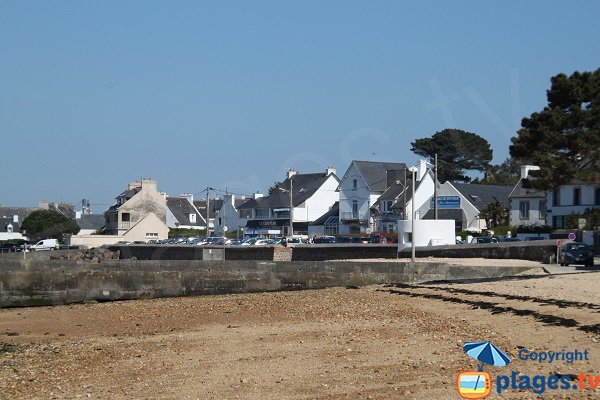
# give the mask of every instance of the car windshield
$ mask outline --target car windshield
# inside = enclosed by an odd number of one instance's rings
[[[589,247],[585,244],[571,244],[569,248],[569,250],[587,250],[588,248]]]

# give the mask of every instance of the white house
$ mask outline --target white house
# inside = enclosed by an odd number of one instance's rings
[[[326,172],[304,174],[300,174],[293,170],[289,170],[286,178],[273,193],[265,197],[256,196],[239,207],[240,218],[247,218],[244,234],[246,236],[292,236],[289,228],[290,208],[290,199],[292,203],[294,235],[308,235],[308,225],[329,210],[338,199],[339,194],[336,190],[339,184],[334,168],[327,168]]]
[[[246,226],[248,219],[245,213],[243,218],[240,214],[239,207],[252,199],[252,196],[242,196],[240,199],[233,194],[225,194],[221,200],[221,205],[216,212],[214,216],[214,231],[216,235],[224,235],[223,226],[227,227],[228,231],[237,231]]]
[[[454,219],[456,226],[456,230],[467,230],[480,231],[487,228],[486,221],[479,217],[480,213],[490,204],[497,201],[506,208],[508,208],[508,196],[513,188],[509,186],[486,185],[452,182],[448,181],[438,187],[438,219],[447,220]],[[418,212],[422,219],[434,219],[434,209],[433,198],[430,196],[430,200],[423,203]]]
[[[166,201],[167,209],[166,220],[168,228],[193,229],[199,230],[206,228],[206,221],[194,204],[193,194],[183,194],[180,196],[167,196]]]
[[[4,217],[0,218],[0,241],[17,240],[23,240],[27,239],[20,233],[19,217],[16,213],[13,217]]]
[[[586,183],[574,182],[567,185],[563,185],[553,190],[548,190],[546,199],[547,203],[546,224],[556,229],[561,229],[566,228],[566,221],[568,216],[573,213],[580,214],[584,213],[587,209],[600,207],[600,183]]]
[[[370,233],[375,229],[371,208],[379,198],[388,188],[388,175],[395,176],[406,168],[405,163],[383,162],[353,160],[347,169],[339,185],[339,219],[340,223],[339,234],[353,234]]]
[[[509,225],[513,226],[526,225],[546,225],[547,206],[546,193],[544,190],[525,188],[523,182],[528,176],[530,171],[535,170],[539,170],[539,167],[526,165],[521,167],[521,174],[520,179],[509,195]]]

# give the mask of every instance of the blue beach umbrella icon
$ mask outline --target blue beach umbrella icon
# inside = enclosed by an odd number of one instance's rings
[[[510,363],[511,359],[503,352],[489,341],[484,342],[468,342],[464,344],[463,349],[466,354],[474,358],[480,362],[479,370],[483,371],[483,363],[495,366],[505,366]]]

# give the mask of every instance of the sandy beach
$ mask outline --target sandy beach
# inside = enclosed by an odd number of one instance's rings
[[[467,284],[425,284],[331,289],[310,291],[214,296],[0,310],[0,398],[5,399],[71,399],[76,398],[119,399],[457,399],[456,378],[459,371],[476,369],[478,363],[463,352],[463,342],[490,340],[513,359],[507,367],[485,367],[492,377],[492,398],[599,398],[599,390],[546,390],[542,397],[530,390],[509,388],[497,394],[495,376],[516,373],[527,376],[565,374],[574,386],[580,373],[600,376],[600,273],[563,275],[538,275]],[[590,359],[569,363],[562,361],[547,363],[518,359],[521,350],[536,351],[588,350]]]

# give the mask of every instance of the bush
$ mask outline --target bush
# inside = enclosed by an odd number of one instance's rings
[[[553,228],[549,226],[543,225],[521,225],[517,227],[516,228],[516,233],[523,233],[527,234],[531,233],[534,234],[551,233],[553,230]]]

